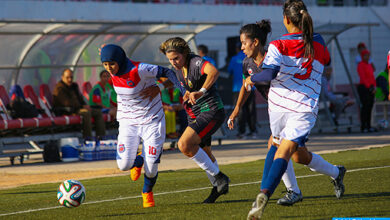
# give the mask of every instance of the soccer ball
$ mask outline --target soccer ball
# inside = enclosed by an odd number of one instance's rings
[[[70,208],[74,207],[78,207],[85,199],[86,194],[84,186],[79,181],[75,180],[66,180],[62,183],[61,183],[58,189],[57,194],[57,198],[59,203],[64,206]]]
[[[384,129],[388,128],[389,124],[389,122],[387,120],[383,119],[381,120],[379,120],[378,123],[380,129]]]

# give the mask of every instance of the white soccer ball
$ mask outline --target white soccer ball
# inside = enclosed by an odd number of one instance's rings
[[[61,183],[58,189],[57,194],[57,198],[59,203],[64,206],[69,208],[76,207],[77,207],[82,204],[85,199],[86,193],[85,189],[81,182],[80,182],[76,180],[66,180],[62,183]]]

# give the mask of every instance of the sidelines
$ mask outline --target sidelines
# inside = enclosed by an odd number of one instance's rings
[[[62,206],[54,206],[56,207],[51,207],[21,211],[9,213],[0,214],[0,217],[5,216],[21,214],[33,212],[40,211],[55,209],[60,208],[65,208]],[[139,195],[137,196],[123,197],[119,198],[104,200],[95,201],[87,202],[83,203],[83,205],[94,204],[108,202],[123,200],[139,198],[143,197]],[[213,187],[200,187],[202,188],[198,188],[183,190],[163,192],[154,194],[155,196],[162,195],[179,193],[188,192],[198,191],[201,190],[210,189]],[[389,168],[390,166],[380,166],[382,167],[377,167],[359,168],[351,170],[347,170],[347,172],[354,172],[370,170],[377,169]],[[236,186],[248,185],[261,183],[261,181],[256,181],[254,182],[248,182],[244,183],[230,184],[231,187]],[[312,174],[314,175],[297,176],[296,178],[298,179],[303,178],[314,177],[324,175],[322,174]]]

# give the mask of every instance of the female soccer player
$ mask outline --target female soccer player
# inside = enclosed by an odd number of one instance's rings
[[[156,85],[156,78],[162,77],[166,77],[180,89],[182,94],[185,94],[185,89],[180,84],[176,77],[174,72],[169,69],[159,66],[136,62],[129,59],[122,48],[116,45],[111,44],[104,46],[101,50],[101,61],[104,67],[110,74],[112,78],[114,88],[117,94],[118,107],[117,112],[117,119],[119,122],[119,130],[117,150],[117,160],[118,168],[123,171],[131,170],[131,179],[135,181],[139,178],[143,164],[144,166],[144,186],[142,192],[144,208],[155,206],[152,189],[156,182],[158,174],[158,165],[162,151],[163,144],[165,140],[165,118],[160,96],[146,97],[142,93],[144,89]],[[142,156],[137,154],[140,138],[143,140]]]
[[[261,66],[266,55],[265,47],[267,40],[267,36],[271,31],[271,25],[269,20],[263,20],[254,24],[248,24],[240,28],[240,34],[241,48],[247,57],[243,60],[243,74],[246,79],[255,73],[259,73],[262,69]],[[278,200],[277,204],[284,205],[291,205],[302,200],[302,194],[298,186],[291,160],[290,160],[286,171],[282,178],[287,190],[287,194],[282,198]],[[234,127],[234,120],[238,115],[241,108],[250,94],[250,87],[245,88],[245,79],[243,82],[236,105],[232,113],[229,117],[228,126],[232,130]],[[268,82],[264,84],[255,84],[256,89],[261,93],[265,100],[268,100],[268,91],[270,86]],[[278,137],[273,137],[271,136],[269,140],[268,148],[275,152],[279,142]],[[269,160],[268,163],[273,161]],[[263,175],[264,178],[266,175]]]
[[[315,171],[331,176],[334,182],[336,195],[339,199],[343,195],[344,191],[343,179],[346,169],[342,166],[335,166],[324,160],[321,156],[309,152],[304,145],[310,131],[314,126],[318,111],[318,103],[321,86],[321,77],[324,66],[330,62],[329,53],[322,38],[319,34],[313,34],[312,20],[304,3],[300,0],[287,0],[283,7],[283,21],[288,33],[277,40],[271,42],[266,56],[263,63],[263,71],[245,79],[248,85],[263,82],[272,82],[268,96],[269,116],[272,135],[281,138],[280,144],[275,153],[269,152],[266,159],[273,158],[269,166],[265,165],[263,175],[267,175],[261,185],[261,191],[257,196],[252,208],[248,214],[248,219],[260,219],[270,197],[279,183],[282,176],[292,155],[300,148],[297,160]]]
[[[220,195],[228,193],[229,182],[229,178],[220,171],[216,160],[211,151],[211,135],[217,131],[224,121],[225,117],[223,104],[214,84],[218,77],[218,71],[213,65],[192,53],[186,41],[178,36],[167,40],[160,45],[160,50],[168,59],[176,71],[176,75],[187,91],[183,98],[184,102],[183,104],[188,114],[188,125],[178,142],[178,146],[182,153],[196,162],[206,172],[213,187],[211,193],[204,203],[213,203]]]

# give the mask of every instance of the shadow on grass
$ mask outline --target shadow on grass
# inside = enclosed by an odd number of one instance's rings
[[[131,216],[135,216],[148,214],[152,214],[152,213],[152,212],[148,212],[149,213],[127,213],[117,214],[105,215],[97,216],[95,217],[102,218],[107,218],[111,217],[113,218],[118,217]],[[154,213],[158,213],[156,212],[154,212],[153,213]]]
[[[56,193],[56,191],[52,191],[52,190],[50,191],[25,191],[17,192],[1,193],[2,194],[6,194],[4,195],[8,194],[10,195],[25,194],[33,194],[48,193]]]
[[[388,197],[390,196],[390,192],[380,192],[376,193],[368,193],[350,194],[344,194],[342,198],[341,199],[359,198],[364,198],[381,197]],[[335,198],[335,195],[328,195],[324,196],[305,196],[302,198],[307,199],[313,199],[330,198]]]

